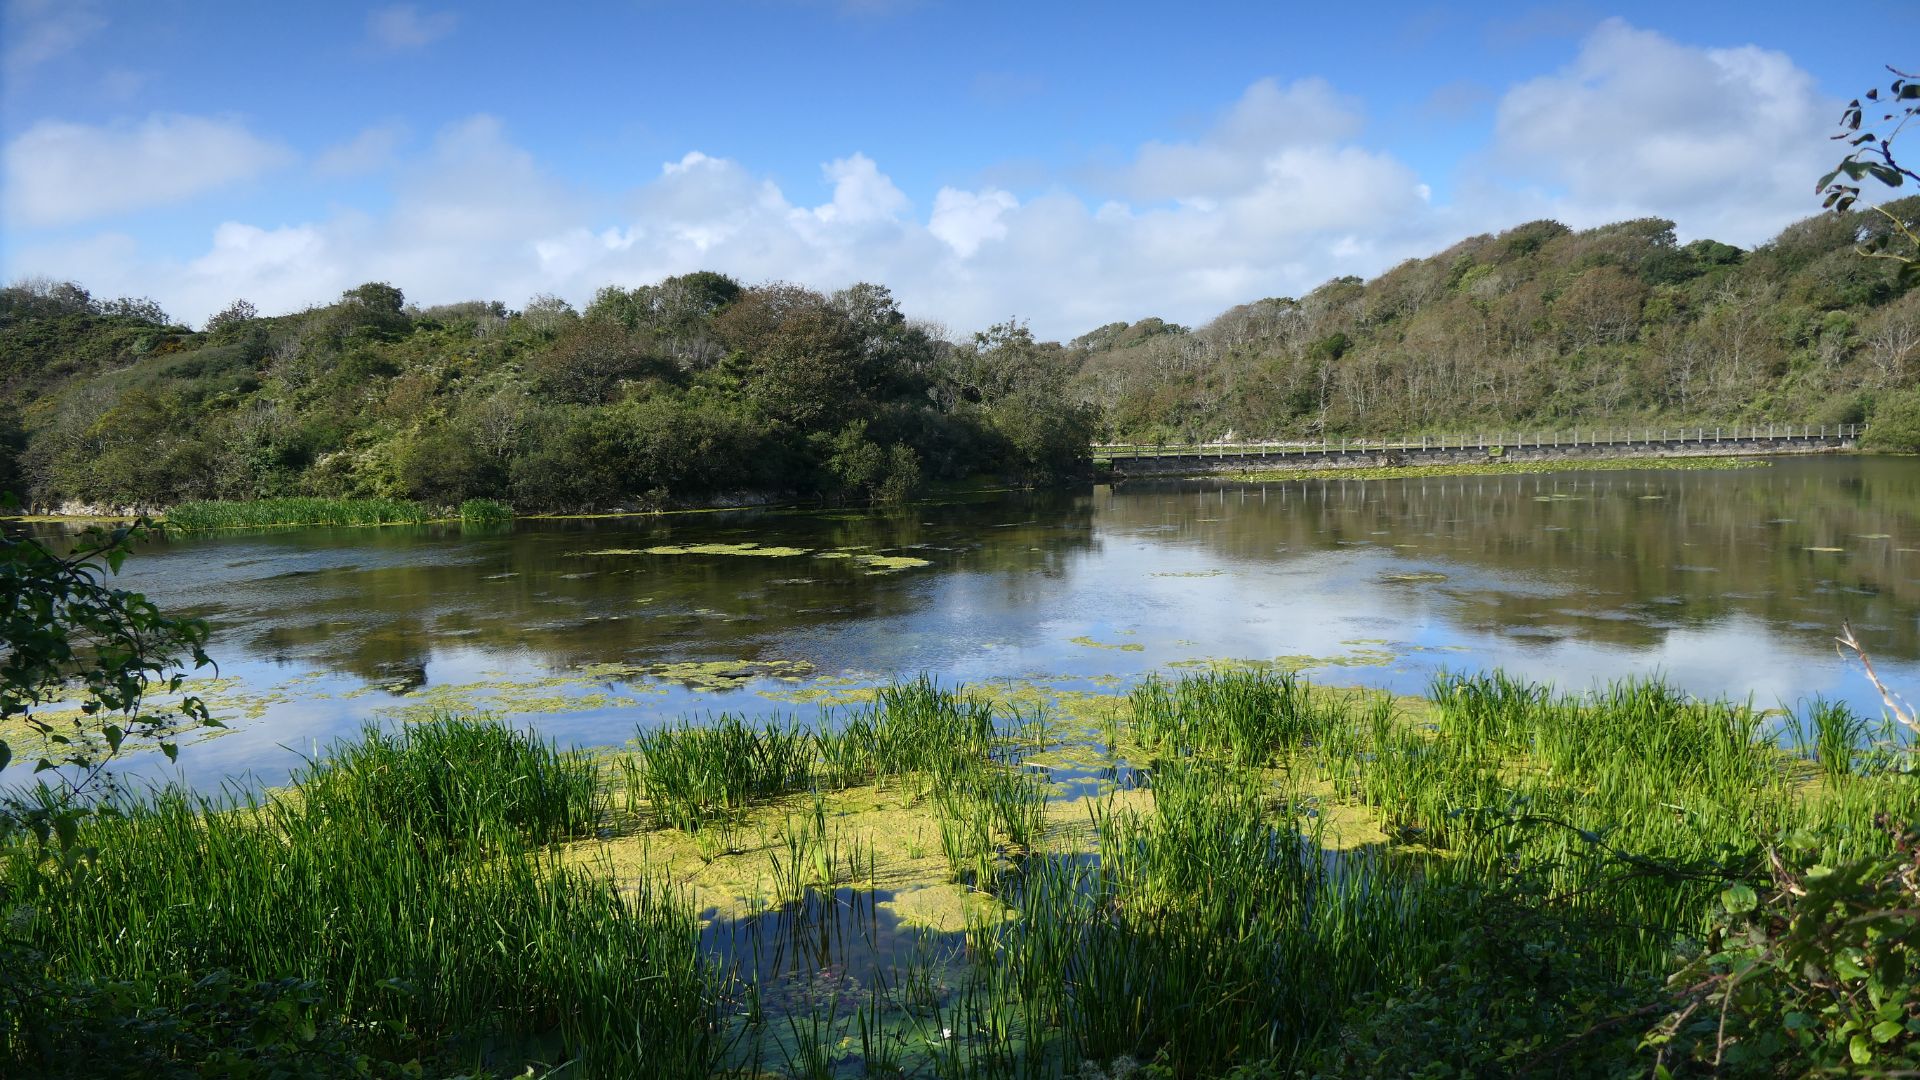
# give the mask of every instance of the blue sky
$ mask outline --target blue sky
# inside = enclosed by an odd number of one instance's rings
[[[195,322],[242,295],[271,312],[324,302],[361,280],[388,279],[421,303],[555,293],[579,304],[603,283],[631,285],[699,267],[833,288],[866,278],[891,285],[909,310],[961,334],[1011,316],[1052,337],[1150,314],[1196,323],[1241,300],[1304,292],[1337,273],[1371,274],[1469,235],[1549,215],[1580,227],[1647,213],[1675,219],[1682,233],[1753,245],[1816,207],[1811,181],[1838,155],[1825,139],[1840,106],[1920,42],[1920,4],[1867,2],[1839,18],[1806,3],[1062,5],[916,2],[495,4],[255,4],[9,0],[5,21],[0,266],[7,276],[75,277],[102,295],[150,295]]]

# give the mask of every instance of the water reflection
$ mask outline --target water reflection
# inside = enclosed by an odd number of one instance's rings
[[[1693,693],[1754,698],[1764,706],[1823,692],[1877,715],[1878,699],[1831,651],[1831,631],[1850,619],[1893,683],[1920,690],[1920,460],[1823,457],[1740,471],[1601,472],[1388,481],[1132,483],[1053,495],[1002,494],[914,506],[901,513],[756,512],[516,523],[511,529],[464,533],[456,526],[263,532],[175,540],[128,562],[127,584],[214,622],[212,652],[252,703],[239,732],[183,756],[200,784],[275,761],[411,703],[492,708],[566,742],[621,743],[640,725],[696,710],[813,713],[806,690],[930,672],[948,681],[1034,680],[1053,688],[1105,688],[1153,669],[1231,657],[1321,664],[1315,677],[1417,692],[1435,670],[1502,667],[1569,688],[1658,670]],[[541,690],[485,699],[479,689],[535,683]],[[674,665],[701,665],[698,677],[676,676]]]

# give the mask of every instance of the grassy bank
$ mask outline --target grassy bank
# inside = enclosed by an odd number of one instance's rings
[[[1218,479],[1257,482],[1281,482],[1293,480],[1340,479],[1384,479],[1553,473],[1579,471],[1681,470],[1729,470],[1767,467],[1768,461],[1751,458],[1722,457],[1649,457],[1595,459],[1561,459],[1542,461],[1488,461],[1456,464],[1392,466],[1326,469],[1277,470],[1197,474],[1189,479]]]
[[[1914,817],[1920,794],[1894,756],[1854,752],[1862,721],[1831,705],[1811,706],[1785,737],[1748,706],[1690,700],[1658,684],[1634,682],[1575,698],[1496,675],[1440,678],[1423,701],[1317,688],[1292,675],[1253,670],[1149,681],[1074,718],[1023,713],[923,682],[893,687],[814,726],[726,718],[642,733],[635,751],[599,758],[563,754],[489,724],[447,719],[338,746],[277,799],[215,805],[172,793],[130,806],[86,837],[98,854],[69,867],[20,842],[0,850],[13,1010],[0,1010],[0,1071],[38,1073],[209,1060],[210,1047],[347,1059],[506,1075],[565,1066],[561,1075],[891,1075],[1043,1077],[1150,1062],[1166,1076],[1490,1074],[1614,1075],[1653,1067],[1640,1042],[1676,993],[1664,980],[1714,937],[1738,889],[1763,889],[1771,850],[1834,868],[1891,849],[1874,816]]]

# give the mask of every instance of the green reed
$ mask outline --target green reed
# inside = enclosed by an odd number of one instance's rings
[[[1792,731],[1802,753],[1818,764],[1825,779],[1832,784],[1853,773],[1856,754],[1864,748],[1870,733],[1869,723],[1844,703],[1830,701],[1816,696],[1804,704],[1804,711],[1792,718]]]
[[[360,526],[422,523],[440,516],[424,504],[408,500],[284,497],[245,501],[189,501],[170,508],[164,517],[168,525],[192,531],[230,528],[281,526]]]
[[[562,752],[532,736],[483,719],[442,716],[428,722],[389,731],[369,724],[357,740],[336,743],[325,758],[296,772],[292,781],[311,814],[301,821],[378,819],[422,843],[450,848],[479,845],[489,849],[542,846],[590,834],[607,809],[598,765],[583,756]]]
[[[1136,741],[1149,749],[1174,753],[1227,752],[1242,764],[1263,764],[1281,749],[1294,746],[1322,732],[1328,714],[1315,708],[1304,680],[1292,672],[1253,671],[1213,673],[1181,678],[1170,685],[1151,676],[1130,694],[1131,732]]]
[[[1895,759],[1853,754],[1860,722],[1837,708],[1808,709],[1801,726],[1826,781],[1813,786],[1750,704],[1694,700],[1658,682],[1628,680],[1576,696],[1498,674],[1436,678],[1425,705],[1315,689],[1296,676],[1235,671],[1144,683],[1132,696],[1123,732],[1142,746],[1151,808],[1120,798],[1089,803],[1090,846],[1054,851],[1042,775],[1010,761],[1045,748],[1038,725],[926,680],[890,687],[812,728],[729,718],[646,733],[627,769],[630,805],[703,836],[754,826],[741,809],[780,799],[760,836],[779,900],[875,880],[874,847],[838,824],[829,791],[905,779],[901,798],[931,806],[951,877],[987,893],[966,933],[969,963],[945,986],[924,962],[880,977],[865,1003],[748,1017],[757,1040],[771,1022],[790,1074],[844,1073],[857,1046],[871,1072],[1021,1078],[1073,1075],[1086,1062],[1153,1061],[1170,1076],[1213,1076],[1243,1065],[1327,1075],[1354,1025],[1434,994],[1465,1031],[1488,1009],[1526,1007],[1547,1046],[1607,1017],[1567,986],[1656,987],[1729,881],[1756,879],[1766,844],[1783,835],[1840,857],[1886,843],[1875,815],[1920,819],[1920,792]],[[685,904],[654,886],[561,866],[538,847],[590,831],[603,812],[596,767],[498,727],[447,720],[394,734],[371,731],[308,768],[286,800],[215,806],[172,795],[137,805],[94,830],[100,858],[69,868],[6,852],[6,895],[32,913],[26,933],[64,975],[158,985],[160,971],[314,977],[382,1050],[503,1071],[576,1059],[578,1075],[707,1075],[723,1057],[720,1000],[760,1000],[701,961]],[[1370,806],[1389,838],[1356,850],[1329,851],[1325,810],[1342,803]]]
[[[674,727],[640,731],[636,739],[641,759],[637,768],[628,773],[630,806],[645,800],[658,824],[696,832],[705,822],[740,811],[752,801],[808,788],[813,774],[815,736],[791,722],[771,721],[755,726],[730,713],[702,726],[686,721]]]
[[[514,516],[513,510],[505,504],[494,500],[477,498],[465,500],[458,507],[456,516],[464,523],[496,524],[510,521]]]
[[[520,753],[501,755],[461,726],[441,722],[367,749],[350,743],[305,771],[286,799],[215,802],[168,791],[124,806],[89,826],[90,857],[73,863],[43,860],[29,847],[0,850],[0,881],[50,979],[121,985],[119,992],[160,1004],[203,976],[222,971],[244,980],[311,978],[378,1061],[439,1061],[451,1069],[485,1068],[507,1074],[573,1062],[581,1075],[691,1076],[704,1073],[716,1057],[714,975],[696,948],[697,924],[683,900],[644,881],[615,881],[610,872],[564,866],[546,854],[488,846],[481,837],[551,838],[579,827],[579,796],[525,799],[526,763],[556,764],[523,735]],[[454,747],[480,750],[471,759],[441,756]],[[443,827],[422,827],[437,814],[448,815]]]

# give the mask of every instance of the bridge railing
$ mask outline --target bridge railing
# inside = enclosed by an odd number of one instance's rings
[[[1865,425],[1742,424],[1716,427],[1698,426],[1679,428],[1629,427],[1574,428],[1563,430],[1517,430],[1375,438],[1324,438],[1318,441],[1300,440],[1190,444],[1152,444],[1130,443],[1094,444],[1092,451],[1095,458],[1186,456],[1203,457],[1276,456],[1292,454],[1376,453],[1397,450],[1503,449],[1728,443],[1803,442],[1858,439]]]

